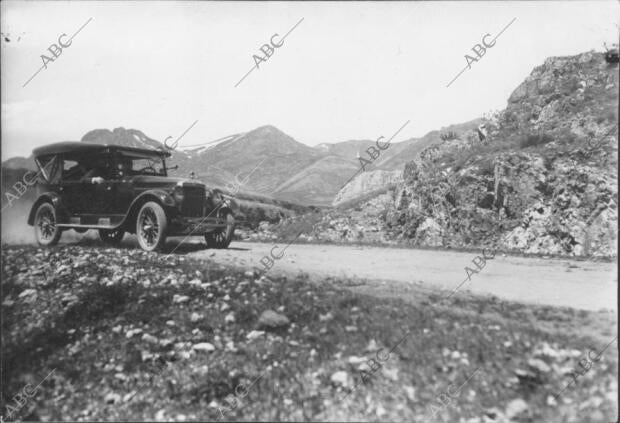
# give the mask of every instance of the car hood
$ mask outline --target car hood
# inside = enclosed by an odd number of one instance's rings
[[[181,183],[185,186],[194,186],[205,187],[205,185],[200,182],[193,180],[182,178],[169,177],[150,175],[138,175],[124,178],[125,181],[133,183],[136,187],[155,188],[172,188]]]

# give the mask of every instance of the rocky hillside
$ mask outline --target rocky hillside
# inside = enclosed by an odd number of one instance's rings
[[[482,120],[476,119],[468,122],[453,125],[432,131],[420,138],[414,138],[403,142],[393,143],[363,172],[358,175],[340,190],[334,198],[332,205],[339,207],[351,202],[355,202],[367,197],[372,197],[374,193],[384,191],[387,186],[402,180],[402,170],[409,161],[418,159],[421,152],[431,146],[441,143],[443,139],[449,138],[455,134],[471,131],[478,127]],[[350,141],[342,143],[329,145],[320,145],[324,148],[330,148],[330,151],[347,151],[354,154],[361,152],[362,157],[366,157],[364,152],[366,148],[376,145],[370,141]],[[357,153],[352,152],[352,148],[358,148]]]
[[[392,184],[402,182],[402,171],[396,170],[397,171],[375,170],[376,171],[363,172],[339,191],[333,202],[334,206],[341,206],[348,202],[356,199],[365,194],[370,194]]]
[[[576,56],[549,58],[530,75],[510,96],[507,108],[486,122],[488,134],[484,141],[473,131],[463,133],[423,151],[419,160],[408,163],[403,174],[404,181],[395,192],[394,201],[386,211],[385,229],[396,239],[428,246],[497,246],[503,249],[527,252],[578,255],[617,255],[617,144],[618,64],[607,64],[602,53],[587,52]]]

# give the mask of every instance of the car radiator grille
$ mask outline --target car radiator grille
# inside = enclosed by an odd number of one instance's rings
[[[203,209],[205,201],[205,191],[203,187],[183,187],[184,199],[181,208],[181,215],[189,217],[201,217],[203,213]]]

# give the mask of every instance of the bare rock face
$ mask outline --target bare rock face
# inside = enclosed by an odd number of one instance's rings
[[[442,227],[434,219],[430,218],[426,218],[420,225],[416,231],[416,235],[417,241],[421,244],[434,247],[442,245]]]
[[[339,206],[346,202],[363,196],[379,189],[383,189],[391,184],[395,184],[402,181],[402,171],[368,170],[361,173],[341,189],[336,196],[333,202],[333,206]]]

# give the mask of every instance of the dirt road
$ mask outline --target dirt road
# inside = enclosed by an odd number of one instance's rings
[[[465,267],[476,269],[472,261],[478,254],[473,253],[353,246],[292,244],[286,250],[282,258],[274,262],[271,272],[275,274],[307,273],[314,277],[339,277],[371,282],[396,282],[409,284],[424,288],[443,290],[448,294],[462,283],[459,291],[469,291],[474,294],[491,294],[504,299],[527,303],[534,303],[591,310],[606,309],[617,310],[617,263],[607,263],[576,261],[561,259],[524,258],[498,255],[487,262],[485,267],[477,273],[469,272],[472,276],[468,281]],[[189,253],[191,257],[212,259],[219,263],[249,268],[263,268],[260,262],[263,255],[269,256],[273,246],[278,245],[273,254],[278,257],[286,244],[247,242],[233,242],[228,250],[202,250]]]

